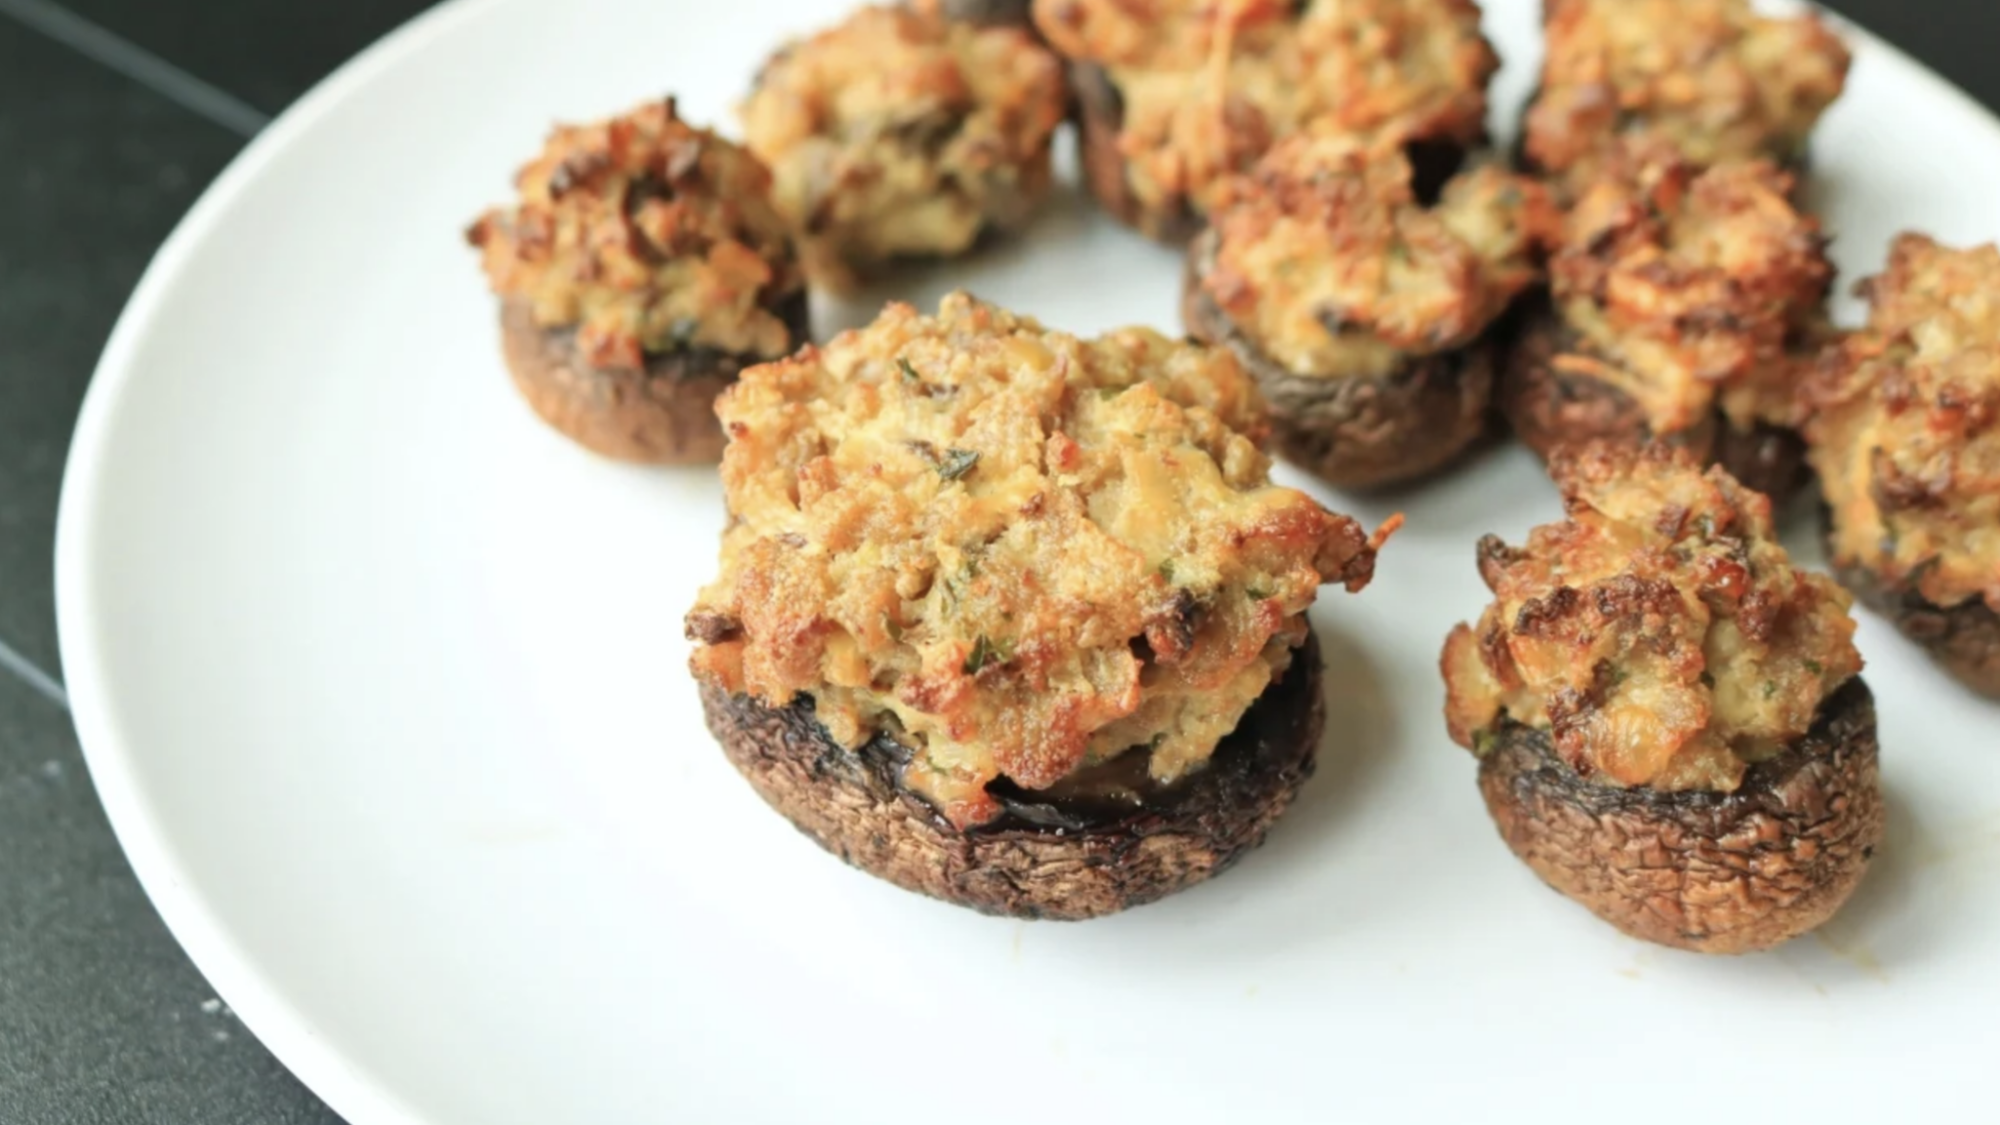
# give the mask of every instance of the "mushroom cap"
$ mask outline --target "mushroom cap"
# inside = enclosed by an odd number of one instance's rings
[[[1632,937],[1702,953],[1741,953],[1767,949],[1815,928],[1834,914],[1858,885],[1883,834],[1884,808],[1879,782],[1877,727],[1872,692],[1856,677],[1827,699],[1812,730],[1780,753],[1751,767],[1736,792],[1668,792],[1594,784],[1583,779],[1555,753],[1547,732],[1507,721],[1488,733],[1492,742],[1481,758],[1479,784],[1489,810],[1509,847],[1550,885]]]
[[[714,411],[714,400],[746,366],[762,361],[699,348],[648,356],[644,370],[608,369],[588,365],[577,346],[575,328],[550,329],[537,324],[525,299],[507,299],[500,304],[502,351],[514,384],[538,416],[555,429],[600,455],[623,461],[658,464],[715,464],[726,442]],[[778,311],[795,341],[810,339],[806,292],[801,288]]]
[[[998,795],[1008,812],[990,823],[961,832],[921,798],[898,784],[898,772],[910,749],[881,734],[853,752],[831,741],[803,695],[781,710],[704,683],[700,693],[709,726],[733,764],[769,804],[828,852],[898,886],[989,914],[1078,921],[1150,902],[1219,874],[1260,843],[1312,772],[1323,722],[1322,664],[1316,640],[1309,634],[1283,678],[1265,690],[1204,768],[1168,789],[1149,791],[1142,801],[1038,795],[1009,787]]]

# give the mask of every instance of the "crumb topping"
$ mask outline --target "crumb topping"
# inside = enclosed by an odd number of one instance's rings
[[[1806,395],[1814,409],[1808,427],[1809,457],[1820,478],[1833,519],[1835,555],[1844,564],[1859,564],[1897,584],[1911,584],[1934,605],[1955,606],[1977,597],[2000,612],[2000,249],[1989,243],[1964,250],[1947,247],[1924,235],[1905,234],[1894,243],[1886,271],[1860,287],[1872,304],[1868,324],[1829,350]]]
[[[683,123],[671,98],[598,123],[556,127],[540,155],[519,170],[517,205],[487,212],[467,231],[496,293],[528,303],[536,323],[548,329],[575,328],[577,345],[586,364],[605,369],[642,369],[648,356],[695,348],[763,359],[786,354],[796,343],[776,308],[803,291],[804,281],[785,225],[769,201],[770,174],[753,156],[709,131]]]
[[[1767,161],[1730,162],[1702,170],[1664,145],[1635,143],[1623,147],[1568,212],[1550,268],[1552,297],[1562,318],[1584,347],[1555,359],[1559,370],[1602,380],[1624,390],[1644,408],[1655,434],[1677,433],[1699,424],[1718,406],[1745,430],[1758,420],[1785,427],[1795,423],[1796,387],[1808,344],[1824,323],[1824,300],[1834,273],[1817,220],[1791,204],[1792,175]]]
[[[1119,142],[1134,194],[1148,210],[1165,211],[1186,200],[1206,212],[1223,177],[1247,169],[1278,139],[1309,128],[1332,130],[1386,148],[1427,140],[1471,145],[1485,136],[1486,87],[1499,59],[1480,31],[1478,5],[1465,0],[1035,0],[1035,20],[1050,44],[1072,59],[1102,67],[1121,97],[1123,113]]]
[[[1308,629],[1304,614],[1325,582],[1364,587],[1380,540],[1299,492],[1269,484],[1262,404],[1253,383],[1226,351],[1180,343],[1140,328],[1082,340],[956,293],[931,317],[892,303],[874,324],[782,361],[748,370],[717,407],[730,439],[721,468],[731,519],[723,540],[720,573],[686,618],[696,676],[778,707],[806,692],[831,737],[851,748],[884,731],[914,749],[903,780],[959,825],[980,824],[1000,811],[985,785],[1001,775],[1030,790],[1049,787],[1079,768],[1127,753],[1148,753],[1151,776],[1168,782],[1200,767],[1287,664]]]
[[[1424,207],[1413,196],[1410,162],[1399,152],[1372,153],[1335,134],[1300,135],[1282,140],[1246,175],[1225,184],[1211,218],[1216,250],[1200,284],[1212,300],[1261,351],[1298,375],[1337,377],[1384,377],[1411,358],[1459,349],[1476,340],[1540,274],[1536,254],[1559,221],[1543,187],[1491,163],[1452,179],[1435,207]]]
[[[1510,547],[1490,535],[1478,547],[1480,573],[1496,598],[1475,624],[1455,627],[1442,654],[1451,737],[1477,752],[1502,718],[1549,731],[1556,750],[1581,776],[1603,784],[1664,790],[1734,791],[1750,764],[1774,754],[1810,730],[1823,700],[1861,670],[1849,595],[1828,578],[1795,568],[1775,537],[1768,498],[1741,486],[1720,469],[1699,470],[1685,454],[1660,448],[1618,452],[1598,443],[1553,464],[1568,518],[1533,530],[1525,547]]]
[[[748,146],[774,169],[777,206],[801,233],[816,277],[843,286],[867,266],[900,256],[952,255],[968,249],[984,228],[1016,226],[1049,190],[1051,136],[1065,114],[1067,96],[1059,62],[1024,29],[983,26],[904,8],[864,7],[838,25],[784,48],[766,64],[741,110]]]
[[[1545,52],[1539,91],[1525,121],[1527,154],[1540,168],[1566,177],[1585,176],[1615,137],[1644,132],[1669,140],[1698,165],[1761,157],[1789,165],[1802,159],[1810,131],[1844,87],[1852,56],[1842,40],[1814,13],[1778,18],[1758,15],[1749,0],[1545,0]]]

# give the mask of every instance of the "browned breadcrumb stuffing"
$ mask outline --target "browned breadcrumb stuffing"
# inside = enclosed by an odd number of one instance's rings
[[[968,249],[983,230],[1020,224],[1051,187],[1050,140],[1067,107],[1060,62],[1023,29],[981,26],[902,8],[865,7],[834,27],[787,46],[767,63],[741,110],[748,144],[775,172],[777,205],[801,233],[816,279],[843,286],[870,265],[898,257],[952,255]]]
[[[1667,139],[1699,165],[1762,157],[1790,165],[1802,159],[1811,129],[1843,89],[1852,56],[1843,41],[1813,12],[1780,19],[1757,14],[1749,0],[1546,0],[1544,10],[1546,50],[1538,94],[1525,119],[1525,151],[1538,168],[1567,177],[1587,177],[1615,137],[1644,132]]]
[[[1165,210],[1184,197],[1205,211],[1224,176],[1247,169],[1278,139],[1309,128],[1331,130],[1387,148],[1425,139],[1472,145],[1485,137],[1486,88],[1499,60],[1480,31],[1478,5],[1467,0],[1035,0],[1035,21],[1051,45],[1068,57],[1103,68],[1122,99],[1123,117],[1119,141],[1135,196],[1149,210]]]
[[[642,105],[626,115],[590,124],[555,128],[541,153],[517,174],[519,201],[514,207],[489,211],[470,227],[467,239],[482,250],[484,266],[494,292],[528,302],[536,323],[551,329],[574,327],[583,362],[602,369],[643,369],[645,357],[693,347],[760,359],[783,355],[796,344],[777,309],[805,283],[786,226],[769,201],[770,175],[755,157],[711,132],[683,123],[671,98]]]
[[[1540,274],[1537,252],[1560,221],[1544,187],[1495,165],[1486,165],[1450,180],[1434,208],[1417,203],[1409,161],[1399,151],[1371,152],[1336,134],[1298,134],[1277,143],[1249,174],[1226,183],[1210,219],[1216,242],[1214,261],[1201,281],[1205,291],[1258,349],[1297,375],[1335,377],[1387,377],[1410,358],[1461,349],[1479,337]]]
[[[960,826],[984,822],[999,811],[985,785],[1003,774],[1025,788],[1047,788],[1080,767],[1128,752],[1149,752],[1151,776],[1169,781],[1203,765],[1220,739],[1285,668],[1308,628],[1304,614],[1324,582],[1358,590],[1370,580],[1378,540],[1302,493],[1268,483],[1262,399],[1231,355],[1133,328],[1090,340],[1058,332],[957,293],[932,318],[894,303],[871,326],[749,372],[718,403],[730,440],[721,467],[730,516],[718,575],[687,617],[696,676],[778,707],[807,692],[832,739],[851,747],[884,730],[916,748],[904,780]]]
[[[1525,547],[1515,549],[1488,535],[1478,546],[1480,574],[1497,597],[1474,626],[1455,627],[1442,654],[1449,729],[1454,740],[1474,750],[1502,718],[1549,730],[1556,751],[1586,779],[1615,786],[1734,791],[1748,766],[1808,732],[1824,699],[1861,670],[1849,595],[1828,578],[1795,568],[1774,535],[1768,498],[1742,487],[1718,468],[1703,472],[1683,453],[1658,447],[1621,452],[1598,443],[1559,458],[1553,466],[1568,518],[1533,530]]]
[[[1976,598],[2000,612],[2000,249],[1989,243],[1964,250],[1947,247],[1922,234],[1904,234],[1894,243],[1886,270],[1860,287],[1872,304],[1868,324],[1829,350],[1810,387],[1809,458],[1819,475],[1833,519],[1833,549],[1841,565],[1861,565],[1895,585],[1911,584],[1933,605],[1954,606]]]
[[[1759,421],[1788,428],[1796,423],[1796,388],[1825,320],[1824,302],[1834,274],[1818,220],[1790,203],[1793,175],[1768,161],[1729,162],[1702,170],[1662,143],[1623,144],[1567,213],[1560,243],[1550,262],[1551,290],[1558,313],[1590,353],[1558,356],[1558,370],[1611,383],[1641,404],[1656,435],[1676,433],[1699,424],[1718,407],[1745,431]]]

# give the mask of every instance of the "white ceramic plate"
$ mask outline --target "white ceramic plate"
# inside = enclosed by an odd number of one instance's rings
[[[719,121],[779,32],[830,21],[832,3],[457,0],[419,19],[338,73],[260,137],[203,198],[155,261],[109,345],[81,418],[63,501],[58,566],[63,652],[78,724],[103,799],[137,871],[178,937],[253,1031],[355,1125],[668,1121],[1475,1120],[1522,1118],[1903,1120],[1954,1107],[1961,1084],[1990,1068],[1991,999],[2000,992],[2000,712],[1951,687],[1878,619],[1860,636],[1880,706],[1892,829],[1865,887],[1825,933],[1764,957],[1710,961],[1629,942],[1542,886],[1499,843],[1475,794],[1473,761],[1444,737],[1435,656],[1448,626],[1483,606],[1471,545],[1486,530],[1515,538],[1558,510],[1535,463],[1506,449],[1404,503],[1410,518],[1366,595],[1323,600],[1333,732],[1320,773],[1266,846],[1225,877],[1160,904],[1082,926],[995,921],[907,894],[841,866],[764,808],[703,732],[678,620],[712,563],[721,505],[711,472],[622,469],[584,454],[535,422],[502,375],[492,303],[460,234],[557,118],[592,117],[674,89],[693,119]],[[1845,278],[1873,272],[1898,226],[1969,241],[2000,235],[2000,128],[1956,91],[1860,35],[1851,90],[1821,130],[1817,172]],[[899,292],[927,304],[954,282],[1072,330],[1175,321],[1176,260],[1067,198],[1020,244],[903,282]],[[1510,62],[1495,104],[1517,106],[1535,53],[1530,0],[1490,0],[1490,30]],[[821,331],[864,320],[884,294],[820,311]],[[1373,523],[1386,506],[1329,496]]]

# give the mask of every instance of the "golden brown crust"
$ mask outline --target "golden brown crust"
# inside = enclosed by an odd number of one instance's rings
[[[1557,356],[1577,356],[1603,363],[1612,362],[1556,319],[1544,298],[1526,301],[1509,333],[1494,401],[1512,432],[1544,460],[1552,459],[1561,448],[1603,441],[1634,448],[1658,441],[1684,449],[1700,463],[1717,465],[1742,484],[1779,502],[1797,493],[1809,479],[1803,440],[1797,431],[1758,420],[1745,429],[1716,410],[1697,425],[1663,435],[1654,433],[1640,404],[1615,384],[1587,375],[1575,365],[1556,366]]]
[[[874,324],[784,362],[749,370],[717,406],[730,440],[722,471],[732,521],[724,536],[721,573],[688,616],[696,675],[777,707],[810,693],[820,720],[846,746],[888,729],[924,748],[906,779],[961,825],[995,815],[986,787],[998,777],[1043,790],[1091,763],[1143,752],[1154,775],[1167,780],[1198,766],[1285,664],[1321,584],[1366,585],[1379,541],[1301,493],[1268,484],[1268,462],[1246,429],[1261,435],[1264,413],[1253,384],[1230,355],[1134,329],[1084,341],[956,293],[931,318],[892,304]]]
[[[784,222],[770,204],[770,175],[754,156],[712,133],[681,121],[671,97],[604,121],[554,129],[543,150],[516,177],[521,197],[514,207],[487,211],[466,234],[479,249],[492,288],[504,301],[517,303],[537,328],[571,331],[574,360],[592,369],[637,374],[663,356],[693,349],[763,359],[785,355],[803,339],[781,312],[804,298],[804,279]]]
[[[599,368],[583,362],[573,329],[550,329],[538,326],[525,302],[511,299],[500,306],[503,355],[516,388],[545,423],[594,452],[617,460],[651,464],[714,464],[720,457],[725,441],[714,411],[714,401],[744,367],[760,361],[696,348],[650,357],[642,370]],[[801,290],[780,314],[799,339],[808,335],[805,293]]]
[[[1551,731],[1556,749],[1567,764],[1592,783],[1659,790],[1733,791],[1749,768],[1806,733],[1827,696],[1860,672],[1849,596],[1827,578],[1796,569],[1774,536],[1769,501],[1715,470],[1701,473],[1685,452],[1656,446],[1637,453],[1600,445],[1559,457],[1553,466],[1569,518],[1534,529],[1525,548],[1511,548],[1490,535],[1479,544],[1480,575],[1497,596],[1475,625],[1455,628],[1440,659],[1448,690],[1446,715],[1453,738],[1480,751],[1478,734],[1508,720]]]
[[[1430,207],[1417,201],[1409,162],[1399,151],[1372,152],[1336,135],[1294,135],[1278,142],[1248,174],[1227,181],[1215,196],[1200,282],[1209,297],[1259,351],[1295,375],[1323,378],[1383,377],[1411,358],[1454,352],[1485,336],[1521,292],[1540,279],[1539,248],[1553,238],[1559,219],[1542,186],[1490,162],[1452,179]]]
[[[1567,328],[1589,342],[1596,355],[1559,356],[1557,365],[1616,385],[1640,403],[1654,432],[1669,434],[1701,424],[1719,408],[1746,430],[1754,420],[1787,426],[1795,422],[1795,388],[1834,276],[1818,221],[1788,202],[1794,178],[1769,162],[1736,162],[1701,170],[1665,146],[1637,143],[1623,146],[1569,210],[1549,269],[1552,299]]]
[[[1051,187],[1050,150],[1053,133],[1066,114],[1068,96],[1059,61],[1028,32],[1015,26],[989,26],[907,8],[875,6],[859,9],[841,24],[785,47],[766,63],[742,109],[747,145],[773,168],[777,206],[799,231],[815,281],[843,288],[894,259],[956,255],[970,249],[983,232],[1019,227]]]
[[[1831,548],[1836,566],[1871,571],[1884,589],[1913,592],[1934,607],[1948,609],[1976,601],[2000,611],[2000,303],[2000,248],[1951,249],[1921,235],[1905,235],[1894,244],[1885,273],[1862,284],[1872,306],[1868,325],[1828,349],[1804,397],[1813,411],[1808,430],[1810,454],[1832,512]]]
[[[1092,188],[1114,213],[1158,238],[1185,224],[1184,214],[1202,214],[1225,177],[1247,169],[1276,140],[1300,131],[1327,130],[1385,149],[1414,145],[1454,155],[1485,140],[1486,88],[1498,60],[1479,31],[1479,8],[1468,0],[1319,0],[1302,5],[1266,0],[1220,5],[1201,0],[1035,0],[1035,20],[1048,42],[1074,62],[1090,68],[1078,86],[1086,123],[1084,141]],[[1109,176],[1112,150],[1119,157],[1120,175]]]
[[[1780,19],[1758,15],[1749,0],[1547,0],[1544,6],[1546,52],[1537,92],[1524,121],[1524,152],[1530,165],[1575,183],[1587,182],[1606,153],[1624,135],[1646,134],[1666,140],[1698,165],[1764,157],[1785,165],[1800,163],[1813,125],[1843,89],[1851,59],[1847,47],[1815,13]]]
[[[1123,797],[1091,806],[1064,802],[1018,804],[987,825],[963,830],[899,781],[911,749],[880,735],[852,751],[830,737],[805,697],[780,710],[705,683],[700,691],[709,726],[735,765],[765,800],[823,848],[863,870],[910,890],[989,913],[1040,919],[1081,920],[1140,905],[1216,876],[1258,845],[1313,771],[1324,711],[1318,646],[1310,634],[1284,677],[1265,691],[1204,769],[1169,787],[1147,788],[1142,804]]]
[[[1580,777],[1554,751],[1547,732],[1508,721],[1487,734],[1478,780],[1489,811],[1508,846],[1548,884],[1631,936],[1677,948],[1712,954],[1738,954],[1769,948],[1818,927],[1839,909],[1861,880],[1885,829],[1876,724],[1871,694],[1858,677],[1828,698],[1812,728],[1778,754],[1752,767],[1734,792],[1664,792],[1596,785]]]
[[[1281,455],[1341,489],[1369,489],[1409,482],[1446,468],[1486,435],[1497,348],[1491,339],[1477,340],[1457,350],[1407,359],[1386,376],[1327,379],[1296,375],[1274,362],[1243,336],[1198,283],[1209,240],[1204,236],[1191,247],[1183,290],[1182,314],[1185,327],[1193,338],[1230,348],[1256,380],[1269,405],[1278,450]]]

